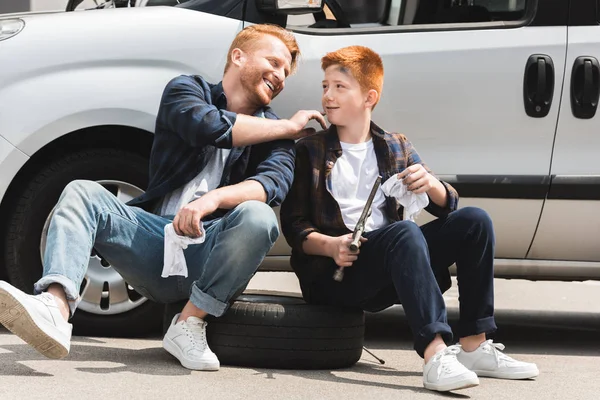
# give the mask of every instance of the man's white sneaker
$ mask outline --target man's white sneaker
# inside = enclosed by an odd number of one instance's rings
[[[456,356],[460,351],[459,346],[450,346],[445,349],[438,352],[424,365],[423,378],[424,387],[431,390],[440,391],[449,391],[463,389],[479,385],[479,380],[476,374],[466,368],[458,361]]]
[[[23,340],[47,357],[55,359],[63,358],[68,355],[70,348],[70,342],[72,331],[72,325],[64,320],[54,296],[49,293],[43,293],[39,295],[29,295],[16,288],[4,281],[0,281],[0,323]]]
[[[480,376],[507,379],[525,379],[537,377],[540,374],[536,364],[518,361],[502,353],[501,350],[504,350],[504,345],[499,343],[495,343],[491,340],[486,340],[475,350],[471,352],[467,352],[462,349],[457,356],[458,360],[467,368]]]
[[[190,317],[184,321],[176,322],[180,314],[177,314],[173,319],[170,326],[163,339],[163,348],[179,360],[182,366],[189,369],[198,370],[214,371],[219,370],[220,363],[217,357],[211,350],[208,345],[206,338],[206,329],[207,323],[201,319],[196,317]]]

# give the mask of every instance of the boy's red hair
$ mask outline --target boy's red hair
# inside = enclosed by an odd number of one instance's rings
[[[227,56],[227,62],[225,66],[224,72],[227,72],[231,64],[231,56],[234,49],[238,48],[244,51],[251,51],[258,40],[265,35],[270,35],[275,37],[282,41],[290,52],[292,57],[290,74],[294,72],[296,68],[298,59],[300,56],[300,50],[293,33],[279,26],[271,24],[259,24],[255,25],[251,25],[245,28],[237,34],[230,47]]]
[[[367,92],[372,89],[376,91],[379,95],[377,101],[373,107],[377,104],[382,92],[384,72],[383,63],[380,56],[370,48],[362,46],[348,46],[326,54],[321,60],[321,66],[323,71],[333,65],[338,65],[348,70],[357,81],[364,92]]]

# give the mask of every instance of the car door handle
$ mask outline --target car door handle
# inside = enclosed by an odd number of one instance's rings
[[[576,118],[585,119],[590,119],[594,117],[597,109],[600,95],[600,64],[596,58],[589,56],[581,56],[576,59],[573,65],[571,80],[571,106],[573,114]]]
[[[526,64],[523,88],[524,104],[527,115],[536,118],[540,118],[544,117],[548,114],[551,107],[554,91],[554,85],[555,79],[554,66],[551,57],[541,54],[534,54],[529,57]]]

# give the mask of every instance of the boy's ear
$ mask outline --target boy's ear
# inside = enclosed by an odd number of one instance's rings
[[[231,57],[231,62],[239,67],[245,63],[246,59],[246,54],[241,49],[237,48],[236,48],[232,50]]]
[[[368,107],[372,109],[378,101],[379,97],[379,93],[376,90],[372,89],[367,92],[367,94],[365,104]]]

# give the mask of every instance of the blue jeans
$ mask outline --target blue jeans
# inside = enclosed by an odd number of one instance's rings
[[[204,222],[206,237],[204,243],[189,246],[184,252],[188,269],[188,277],[179,276],[161,277],[164,253],[164,227],[173,219],[155,215],[136,207],[128,206],[95,181],[72,181],[64,190],[54,210],[49,228],[43,263],[43,277],[35,284],[34,291],[39,293],[47,289],[50,284],[57,283],[63,286],[73,315],[80,300],[79,291],[87,269],[92,247],[138,292],[151,300],[161,303],[169,303],[189,298],[194,305],[211,315],[220,316],[225,313],[231,299],[243,290],[276,240],[279,234],[277,218],[274,212],[267,204],[257,201],[247,201],[228,212],[223,218]]]
[[[330,272],[320,280],[302,288],[305,297],[310,303],[360,307],[365,310],[375,312],[401,302],[415,339],[414,348],[422,357],[427,346],[439,333],[449,345],[454,335],[447,321],[446,307],[436,276],[446,274],[449,267],[456,262],[459,297],[459,312],[458,336],[463,337],[496,331],[494,310],[493,267],[495,240],[492,221],[486,212],[478,208],[465,207],[420,227],[409,221],[400,221],[363,235],[369,240],[362,244],[358,258],[351,267],[345,269],[343,282],[336,282],[331,277],[336,266],[332,264]]]

